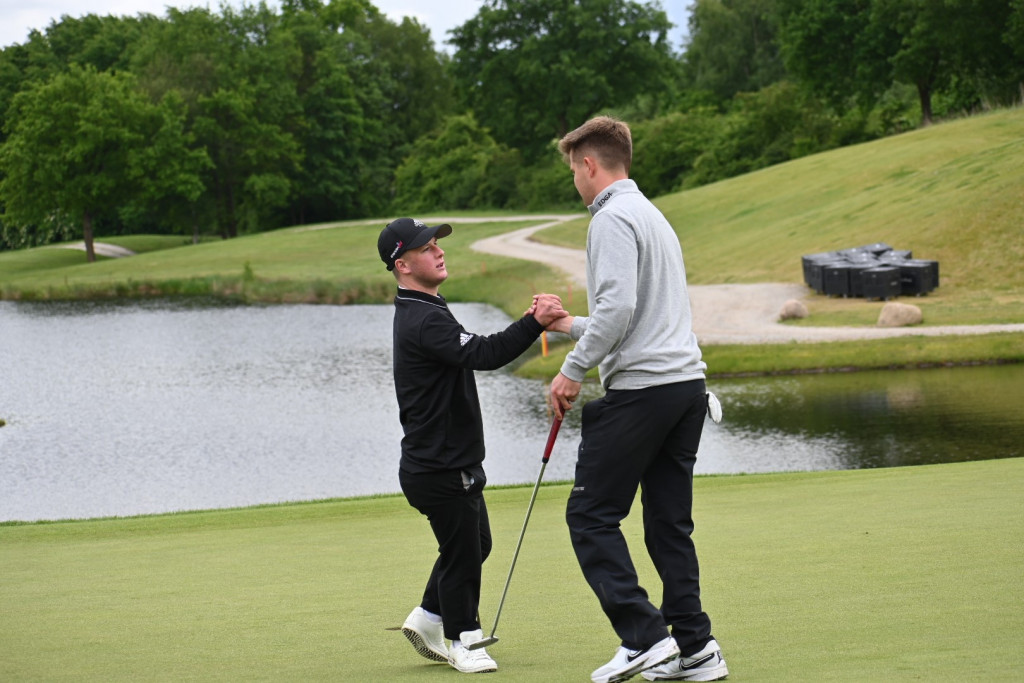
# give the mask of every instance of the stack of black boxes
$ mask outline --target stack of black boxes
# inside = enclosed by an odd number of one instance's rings
[[[914,259],[910,250],[896,250],[883,242],[863,246],[802,256],[804,282],[817,293],[834,296],[887,300],[900,296],[923,296],[939,286],[939,265],[937,261]]]

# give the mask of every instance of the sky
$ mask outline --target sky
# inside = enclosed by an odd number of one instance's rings
[[[25,42],[32,28],[44,32],[51,22],[65,15],[79,17],[87,14],[133,16],[143,12],[164,17],[166,7],[185,8],[197,6],[217,10],[222,3],[202,0],[0,0],[0,47]],[[442,42],[448,38],[447,31],[460,25],[475,15],[483,0],[371,0],[372,4],[397,22],[404,16],[414,17],[429,29],[438,49],[451,50]],[[661,0],[670,21],[676,25],[670,36],[674,50],[681,50],[687,22],[687,7],[691,0]],[[242,3],[231,1],[230,5],[237,6]],[[271,0],[268,5],[278,5]]]

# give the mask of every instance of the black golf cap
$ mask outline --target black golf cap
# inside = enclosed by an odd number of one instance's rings
[[[378,249],[381,260],[385,263],[387,270],[393,270],[395,261],[407,250],[423,246],[435,237],[439,239],[450,235],[452,231],[451,225],[445,224],[429,227],[421,221],[410,218],[399,218],[388,224],[382,231],[378,239]]]

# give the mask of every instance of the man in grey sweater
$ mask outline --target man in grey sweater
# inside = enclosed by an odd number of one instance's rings
[[[587,239],[587,289],[590,317],[564,317],[548,327],[570,335],[577,342],[551,384],[550,397],[559,420],[577,398],[586,372],[597,366],[605,395],[584,405],[575,480],[566,513],[572,544],[584,575],[622,643],[612,659],[590,675],[595,683],[622,681],[640,673],[649,680],[720,680],[729,674],[707,617],[701,606],[697,555],[691,537],[693,471],[708,403],[701,352],[691,326],[691,314],[682,253],[678,238],[667,220],[628,177],[632,156],[631,134],[626,123],[599,116],[563,137],[558,147],[572,170],[576,187],[592,216]],[[637,488],[641,487],[646,547],[663,582],[661,610],[653,605],[639,582],[619,525],[630,510]]]

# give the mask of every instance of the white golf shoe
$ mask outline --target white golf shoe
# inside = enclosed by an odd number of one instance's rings
[[[663,663],[676,657],[679,653],[678,646],[673,637],[669,636],[642,650],[631,650],[620,646],[615,655],[608,663],[592,672],[591,678],[594,683],[615,683],[626,680],[645,670]]]
[[[417,606],[409,615],[402,626],[402,632],[420,655],[433,661],[442,662],[448,662],[449,651],[445,644],[442,622],[432,622],[421,607]]]
[[[492,672],[497,670],[497,664],[487,653],[484,647],[472,650],[467,647],[483,639],[482,630],[478,629],[473,631],[461,632],[458,644],[453,643],[448,655],[448,662],[454,668],[463,673],[475,673]]]
[[[682,656],[656,667],[643,671],[642,676],[649,681],[668,680],[697,681],[715,681],[725,679],[729,674],[719,646],[713,638],[702,650],[691,656]]]

